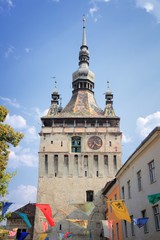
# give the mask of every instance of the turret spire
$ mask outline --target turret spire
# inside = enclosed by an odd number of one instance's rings
[[[83,35],[82,42],[82,46],[87,46],[86,39],[86,19],[84,14],[83,16]]]

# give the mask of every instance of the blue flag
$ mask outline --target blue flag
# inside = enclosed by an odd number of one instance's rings
[[[133,219],[134,224],[138,226],[140,228],[144,226],[147,222],[149,218],[148,217],[144,217],[144,218]]]
[[[10,202],[2,202],[2,217],[3,219],[4,215],[10,206],[10,205],[14,203]]]
[[[26,238],[27,237],[29,233],[27,232],[20,232],[18,238],[18,240],[22,240]]]
[[[26,224],[28,228],[31,228],[32,226],[26,214],[24,213],[18,212],[18,213],[23,220]]]

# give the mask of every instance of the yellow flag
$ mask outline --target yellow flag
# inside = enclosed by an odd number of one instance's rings
[[[47,236],[47,234],[45,233],[40,233],[39,236],[39,240],[44,240]]]
[[[129,222],[131,222],[131,219],[128,212],[127,208],[122,200],[118,201],[112,201],[111,204],[112,208],[114,212],[117,217],[117,218],[125,220]]]
[[[76,225],[83,228],[87,228],[88,224],[88,220],[84,220],[74,219],[65,219],[67,220],[74,223]]]

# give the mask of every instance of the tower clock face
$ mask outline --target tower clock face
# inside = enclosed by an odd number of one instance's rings
[[[101,147],[103,143],[101,138],[97,136],[93,136],[89,138],[88,141],[88,145],[91,149],[98,150],[100,147],[101,149]]]

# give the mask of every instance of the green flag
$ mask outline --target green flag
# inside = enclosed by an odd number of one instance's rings
[[[160,199],[160,193],[156,193],[158,194],[149,195],[147,196],[149,201],[149,203],[153,204],[157,203]]]

